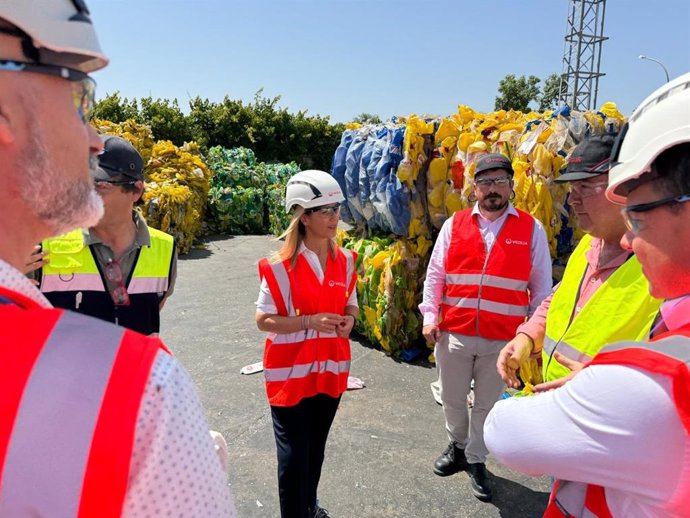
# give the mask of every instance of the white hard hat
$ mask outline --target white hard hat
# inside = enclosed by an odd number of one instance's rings
[[[89,73],[107,66],[108,59],[102,52],[84,0],[1,0],[0,5],[0,19],[16,27],[18,32],[2,28],[1,32],[24,36],[24,52],[31,61],[42,64],[62,66]]]
[[[690,141],[690,73],[686,73],[661,87],[644,100],[634,112],[619,134],[611,154],[611,168],[609,174],[609,185],[605,196],[614,203],[624,204],[629,189],[624,184],[641,176],[650,171],[651,164],[662,152],[676,145]]]
[[[297,173],[289,179],[286,189],[286,211],[290,211],[296,204],[306,209],[341,202],[345,199],[341,188],[336,180],[330,174],[323,171],[315,170],[308,170]]]

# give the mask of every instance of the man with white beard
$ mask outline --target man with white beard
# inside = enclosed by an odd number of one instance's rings
[[[202,408],[189,376],[160,341],[89,317],[53,308],[21,272],[34,244],[52,235],[95,224],[104,211],[90,176],[89,163],[94,164],[103,144],[88,121],[94,100],[94,83],[88,74],[107,65],[83,0],[1,0],[0,5],[0,183],[0,377],[2,408],[0,415],[0,516],[142,518],[152,516],[185,517],[194,516],[231,517],[236,515],[225,476],[214,450]]]

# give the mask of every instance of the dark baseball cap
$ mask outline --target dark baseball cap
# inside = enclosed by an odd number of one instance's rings
[[[111,135],[103,137],[104,150],[98,157],[99,167],[95,174],[95,178],[101,180],[108,180],[115,177],[126,176],[135,180],[144,180],[143,168],[144,164],[141,156],[131,143],[122,137]]]
[[[511,161],[504,155],[496,153],[482,156],[476,163],[475,173],[475,177],[479,174],[488,171],[498,169],[504,169],[510,174],[511,178],[514,174]]]
[[[584,180],[604,174],[608,173],[611,164],[610,159],[611,152],[615,141],[615,135],[608,135],[598,135],[592,136],[583,141],[574,148],[567,160],[566,171],[555,180],[557,182],[566,182]]]

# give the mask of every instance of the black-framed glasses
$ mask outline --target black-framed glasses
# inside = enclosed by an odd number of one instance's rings
[[[130,298],[124,283],[124,277],[122,269],[118,261],[111,260],[105,264],[105,268],[104,268],[106,279],[117,286],[109,291],[115,306],[130,306]]]
[[[4,60],[0,59],[0,70],[4,71],[23,72],[32,72],[61,78],[70,81],[72,85],[73,102],[83,123],[87,123],[93,111],[95,103],[95,96],[96,82],[86,73],[66,67],[54,65],[32,63],[10,60]]]
[[[478,178],[474,180],[474,184],[478,187],[484,188],[490,186],[490,185],[503,186],[507,185],[511,180],[511,177],[507,176],[502,176],[498,177],[489,178],[485,177]]]
[[[670,197],[651,202],[628,206],[622,209],[621,213],[625,221],[626,226],[633,234],[637,234],[641,229],[641,224],[642,220],[634,218],[633,215],[636,214],[648,212],[660,207],[676,205],[690,201],[690,195],[688,194],[678,196]]]
[[[325,206],[316,207],[304,210],[306,214],[318,213],[322,215],[330,217],[339,214],[341,206],[338,202],[337,204]]]

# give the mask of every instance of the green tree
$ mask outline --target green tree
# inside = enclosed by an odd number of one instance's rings
[[[540,97],[540,90],[538,85],[541,81],[538,77],[531,75],[528,77],[523,76],[517,77],[512,74],[507,74],[499,83],[498,89],[499,93],[495,100],[495,110],[516,110],[524,112],[528,112],[530,102],[537,101]]]
[[[559,75],[554,73],[550,75],[544,80],[544,84],[541,95],[538,100],[539,102],[539,111],[554,110],[558,105],[559,99],[564,97],[567,90],[567,85],[566,81],[562,81]]]
[[[119,91],[115,92],[107,95],[96,103],[94,107],[92,118],[107,120],[116,123],[120,123],[129,119],[133,119],[139,121],[139,109],[136,99],[132,99],[131,101],[127,98],[121,99]]]
[[[378,124],[382,122],[382,121],[378,115],[365,112],[362,112],[351,121],[355,123],[366,124]]]
[[[139,121],[150,126],[155,139],[160,140],[171,140],[175,145],[182,146],[184,142],[192,140],[192,132],[186,117],[181,110],[176,99],[171,100],[165,99],[153,99],[151,96],[140,99],[140,112]]]

